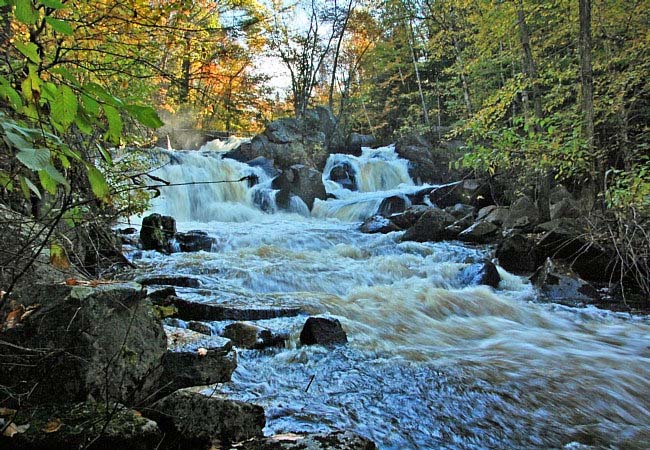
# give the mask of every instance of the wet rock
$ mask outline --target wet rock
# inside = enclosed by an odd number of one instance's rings
[[[387,217],[393,214],[399,213],[405,211],[408,206],[410,206],[410,202],[405,196],[399,195],[395,195],[383,199],[378,209],[378,214]]]
[[[207,324],[203,322],[197,321],[191,321],[187,323],[187,328],[195,332],[209,336],[213,335],[212,334],[212,328]]]
[[[459,233],[458,239],[465,242],[478,243],[489,243],[495,240],[497,236],[498,227],[491,223],[483,221],[479,221],[468,228]]]
[[[157,276],[145,277],[136,279],[136,282],[144,286],[159,285],[194,288],[199,288],[201,285],[201,281],[190,276],[179,275],[175,276],[160,275],[162,276]]]
[[[376,138],[371,135],[361,134],[353,132],[348,136],[346,144],[348,153],[358,156],[362,154],[362,147],[370,147],[376,144]]]
[[[223,331],[222,336],[229,339],[238,347],[248,349],[261,349],[269,347],[274,347],[283,346],[287,336],[282,336],[274,335],[271,330],[253,324],[248,322],[235,322],[225,327]]]
[[[501,266],[508,271],[516,274],[520,274],[535,271],[541,262],[534,239],[521,234],[513,234],[503,239],[499,244],[496,250],[496,256]]]
[[[157,305],[165,307],[172,306],[176,309],[174,316],[183,320],[210,321],[233,320],[243,321],[252,320],[264,320],[282,317],[293,317],[299,315],[301,311],[296,307],[253,306],[247,307],[234,307],[211,303],[201,303],[189,301],[178,297],[168,297],[160,301],[155,302]]]
[[[492,223],[500,227],[507,221],[510,215],[509,207],[505,207],[499,206],[491,205],[481,209],[478,214],[477,220],[481,220],[487,222]]]
[[[168,297],[172,296],[176,296],[176,289],[172,286],[168,286],[163,288],[152,291],[147,293],[147,297],[153,302],[161,301]]]
[[[577,307],[599,302],[602,298],[596,289],[590,284],[582,279],[567,266],[548,258],[544,264],[531,276],[530,280],[541,292],[546,300],[564,305]]]
[[[355,171],[349,163],[344,161],[334,166],[331,170],[329,174],[329,179],[337,183],[341,186],[351,191],[355,191],[358,190],[356,176]]]
[[[129,228],[125,228],[119,229],[117,230],[120,235],[130,235],[137,234],[138,230],[137,229],[132,227],[127,227]]]
[[[167,435],[166,445],[182,448],[206,448],[215,441],[226,444],[261,437],[263,428],[265,424],[265,416],[263,408],[257,405],[240,401],[228,399],[218,394],[206,395],[191,388],[179,390],[156,402],[151,407],[142,410],[143,415],[155,420]]]
[[[376,215],[366,219],[360,227],[360,231],[364,233],[389,233],[394,231],[398,231],[399,229],[391,220],[381,215]]]
[[[539,221],[539,214],[537,208],[530,198],[523,196],[510,205],[509,213],[503,224],[504,228],[532,229]]]
[[[399,138],[396,144],[396,151],[399,156],[409,161],[409,173],[414,180],[432,184],[447,183],[451,181],[461,179],[465,176],[465,172],[452,169],[449,163],[458,160],[463,154],[463,150],[456,148],[444,148],[441,146],[435,146],[427,139],[423,136],[413,133]]]
[[[133,284],[116,284],[93,287],[58,285],[34,285],[26,295],[14,298],[27,310],[30,306],[34,309],[19,325],[4,332],[0,341],[9,342],[18,347],[2,345],[3,367],[0,373],[0,384],[9,388],[19,397],[23,394],[28,397],[27,403],[38,404],[53,402],[76,402],[84,400],[90,396],[103,399],[107,398],[126,404],[133,404],[148,396],[154,389],[161,374],[160,361],[167,348],[164,332],[140,286]]]
[[[325,200],[327,196],[322,180],[322,176],[320,172],[304,165],[298,164],[290,167],[274,180],[272,186],[279,191],[276,196],[276,201],[278,206],[285,209],[289,208],[291,194],[295,195],[302,199],[310,210],[313,206],[315,199]]]
[[[217,337],[206,339],[204,335],[199,338],[193,338],[185,336],[183,340],[176,341],[164,355],[162,361],[163,373],[159,381],[160,389],[157,396],[168,394],[178,389],[194,386],[199,386],[230,381],[231,376],[237,365],[237,356],[230,340]],[[183,335],[191,333],[184,330]],[[172,333],[172,343],[174,334]]]
[[[246,162],[249,166],[254,167],[258,167],[264,170],[264,171],[269,177],[273,178],[279,175],[280,171],[274,167],[274,160],[270,159],[263,156],[259,156]]]
[[[287,434],[271,436],[241,443],[241,450],[376,450],[376,446],[373,441],[348,431],[336,431],[329,433],[307,434]]]
[[[436,208],[431,208],[421,216],[415,224],[405,232],[400,241],[433,242],[454,238],[455,236],[451,234],[447,227],[455,222],[455,218],[443,210]]]
[[[407,208],[404,212],[396,214],[391,215],[389,218],[395,225],[401,229],[407,229],[411,227],[421,218],[423,214],[432,209],[432,207],[423,205],[415,205]]]
[[[444,208],[445,212],[449,213],[457,219],[462,219],[468,216],[473,217],[475,211],[475,207],[466,204],[458,203],[454,205]]]
[[[175,234],[175,239],[179,246],[180,252],[194,252],[203,251],[210,252],[214,243],[217,242],[215,238],[211,237],[204,231],[193,230],[188,232],[178,233]]]
[[[471,226],[474,222],[473,216],[474,215],[470,214],[457,220],[452,224],[446,227],[445,229],[449,237],[448,239],[452,239],[458,236],[459,233]]]
[[[25,449],[70,449],[85,448],[89,442],[93,442],[92,448],[102,449],[145,450],[156,448],[162,439],[162,433],[156,423],[119,404],[91,403],[68,403],[52,405],[45,405],[33,408],[21,408],[14,418],[16,426],[23,431],[12,436],[0,435],[0,448],[20,450]]]
[[[485,285],[490,286],[496,289],[501,279],[501,278],[496,267],[493,263],[487,261],[483,263],[472,264],[460,271],[458,278],[463,285],[468,285],[472,286],[481,285]]]
[[[326,317],[309,317],[306,322],[300,334],[300,342],[304,345],[324,345],[343,344],[348,342],[347,336],[338,319]]]
[[[154,250],[162,252],[170,252],[170,242],[176,232],[176,227],[175,220],[169,216],[163,216],[156,213],[145,217],[142,221],[142,226],[140,232],[140,240],[144,250]]]

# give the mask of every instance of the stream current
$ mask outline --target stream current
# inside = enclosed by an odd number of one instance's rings
[[[291,336],[284,349],[238,350],[238,366],[230,382],[208,388],[264,406],[267,418],[265,434],[349,429],[374,440],[381,449],[569,448],[650,448],[650,321],[591,308],[577,309],[541,302],[528,280],[499,269],[502,280],[496,290],[486,286],[465,286],[457,274],[470,263],[482,261],[491,254],[487,246],[471,246],[455,241],[436,243],[398,242],[402,232],[364,235],[358,231],[359,221],[375,213],[382,199],[418,189],[408,175],[407,164],[389,148],[365,150],[363,156],[332,155],[324,173],[326,188],[339,198],[316,202],[311,214],[297,197],[291,203],[293,212],[277,212],[269,178],[263,170],[223,158],[215,151],[176,152],[155,175],[175,183],[237,179],[254,173],[260,182],[253,188],[242,182],[163,188],[151,210],[176,217],[179,231],[202,230],[217,239],[211,252],[161,254],[151,251],[132,253],[136,263],[147,273],[192,275],[201,279],[201,289],[177,288],[178,296],[199,302],[300,306],[305,314],[297,317],[260,321],[256,323]],[[307,315],[325,314],[339,319],[348,335],[348,345],[331,348],[300,346],[298,337]],[[331,168],[345,161],[356,174],[357,191],[346,190],[328,178]],[[215,335],[229,323],[211,322]]]

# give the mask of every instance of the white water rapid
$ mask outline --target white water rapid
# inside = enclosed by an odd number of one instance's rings
[[[172,182],[236,180],[254,173],[260,182],[251,189],[246,182],[165,187],[152,209],[176,217],[180,231],[204,230],[217,240],[212,252],[162,254],[134,251],[131,256],[146,273],[187,274],[201,279],[201,289],[178,288],[179,296],[198,302],[300,306],[306,315],[262,321],[258,323],[291,336],[285,349],[240,350],[238,365],[231,382],[212,388],[265,407],[267,418],[265,433],[350,429],[374,440],[381,449],[578,448],[650,448],[650,321],[591,308],[577,309],[542,303],[527,280],[500,270],[502,280],[497,289],[464,285],[456,275],[465,267],[490,255],[487,247],[471,247],[458,242],[431,243],[399,242],[401,232],[373,235],[358,232],[358,221],[374,212],[385,196],[411,193],[416,187],[408,177],[406,165],[389,148],[373,152],[368,150],[360,157],[332,155],[325,173],[345,159],[354,172],[357,192],[328,182],[328,191],[337,193],[339,199],[316,203],[311,217],[275,212],[269,177],[262,171],[208,152],[174,152],[171,162],[155,174]],[[340,319],[350,343],[335,348],[301,347],[297,339],[307,314],[328,314]],[[215,333],[223,329],[227,322],[210,322]]]

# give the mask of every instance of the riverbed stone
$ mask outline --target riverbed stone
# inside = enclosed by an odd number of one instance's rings
[[[101,399],[107,398],[126,404],[133,404],[147,397],[154,390],[161,375],[161,359],[167,348],[164,331],[141,287],[134,284],[115,284],[95,286],[34,285],[29,293],[16,297],[14,306],[4,305],[2,315],[13,314],[21,308],[30,314],[20,314],[24,320],[3,332],[1,340],[19,347],[2,346],[5,356],[0,374],[0,384],[12,389],[18,398],[25,394],[27,403],[38,404],[57,402],[78,402],[90,397]]]
[[[348,161],[342,161],[334,166],[330,171],[329,175],[329,179],[337,183],[342,187],[352,191],[358,190],[357,183],[356,174],[354,169]]]
[[[513,234],[504,238],[498,245],[495,255],[498,259],[501,266],[508,271],[516,274],[529,273],[535,271],[541,262],[536,243],[534,239],[522,234]]]
[[[176,233],[174,237],[178,245],[181,252],[194,252],[203,251],[210,252],[213,246],[216,242],[215,238],[209,236],[205,231],[193,230],[192,231]]]
[[[170,216],[163,216],[157,213],[153,213],[143,218],[140,233],[140,241],[144,250],[154,250],[166,253],[170,252],[170,242],[176,232],[176,226],[174,218]]]
[[[557,261],[547,258],[544,264],[532,275],[530,279],[534,286],[538,288],[546,300],[552,302],[575,307],[583,306],[601,301],[602,297],[596,289],[590,284],[582,279],[569,268],[569,266]]]
[[[265,414],[262,407],[254,404],[230,399],[217,393],[207,395],[194,388],[177,390],[168,396],[159,400],[150,407],[142,410],[143,415],[156,421],[166,434],[167,445],[174,444],[181,448],[202,448],[216,442],[223,444],[244,441],[249,439],[262,437],[262,431],[265,424]]]
[[[300,342],[304,345],[326,345],[343,344],[348,342],[346,334],[341,325],[339,320],[331,317],[309,317],[304,325],[300,335]]]
[[[420,218],[423,214],[432,209],[432,206],[420,205],[415,205],[408,207],[403,213],[394,214],[389,217],[390,221],[396,225],[400,229],[407,229],[413,226]]]
[[[374,215],[364,220],[360,227],[360,231],[364,233],[388,233],[400,230],[391,220],[381,215]]]
[[[486,285],[496,289],[501,281],[501,278],[496,267],[492,262],[487,261],[482,263],[472,264],[466,267],[459,272],[458,278],[463,285],[475,286],[478,285]]]
[[[327,196],[324,185],[322,181],[322,174],[317,170],[301,164],[296,164],[283,171],[283,173],[274,179],[272,185],[273,189],[279,190],[276,196],[276,201],[278,206],[284,209],[289,209],[291,196],[294,195],[302,199],[309,209],[311,210],[316,199],[326,200]]]
[[[235,322],[225,327],[223,331],[222,336],[232,341],[235,346],[246,349],[261,349],[269,347],[274,347],[283,346],[288,337],[280,335],[274,335],[270,329],[258,326],[249,322]]]
[[[502,224],[506,228],[531,229],[539,222],[539,213],[533,201],[528,196],[521,196],[510,205],[508,215]]]
[[[200,280],[191,276],[183,275],[158,275],[154,276],[149,276],[137,278],[135,281],[144,286],[158,285],[195,288],[199,288],[201,284]]]
[[[255,439],[241,443],[241,450],[376,450],[377,448],[373,441],[349,431],[335,431],[330,433],[304,434],[296,434],[290,433]]]
[[[495,240],[499,228],[494,224],[484,221],[478,221],[460,233],[459,232],[458,239],[465,242],[478,243],[489,243]]]
[[[410,202],[406,196],[400,195],[393,195],[383,199],[378,208],[378,214],[383,216],[388,217],[393,214],[399,213],[404,211],[409,205],[410,207]]]
[[[402,242],[408,241],[423,242],[435,242],[456,237],[446,228],[451,225],[456,221],[453,216],[441,209],[437,208],[431,208],[419,218],[415,224],[405,232],[401,239]]]

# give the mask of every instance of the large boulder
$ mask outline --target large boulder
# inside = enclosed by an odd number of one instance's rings
[[[192,231],[176,233],[174,237],[180,251],[183,252],[194,252],[203,251],[210,252],[212,248],[213,244],[215,244],[216,240],[215,238],[209,236],[205,231],[193,230]]]
[[[371,234],[376,233],[382,233],[384,234],[400,230],[390,219],[385,217],[381,215],[374,215],[364,220],[360,227],[360,231],[363,233],[367,233]]]
[[[460,271],[458,277],[459,281],[464,285],[474,286],[479,285],[486,285],[496,289],[501,281],[501,278],[496,267],[492,262],[487,261],[482,263],[471,264]]]
[[[496,225],[500,227],[509,219],[510,211],[509,207],[501,206],[491,205],[480,209],[476,219],[480,220],[485,221]]]
[[[533,201],[526,196],[522,196],[510,205],[509,210],[509,214],[502,224],[506,228],[531,229],[539,223],[539,213]]]
[[[396,225],[400,229],[407,229],[413,226],[422,216],[424,214],[432,209],[432,207],[424,205],[414,205],[409,207],[404,211],[400,213],[394,214],[389,217],[390,221]]]
[[[415,224],[405,232],[401,239],[402,242],[406,241],[427,242],[434,242],[453,238],[456,236],[451,234],[447,228],[457,220],[452,215],[438,208],[431,208],[419,218]]]
[[[140,234],[140,241],[144,250],[154,250],[167,253],[171,250],[170,243],[176,232],[176,227],[175,220],[170,216],[165,216],[155,213],[143,218]]]
[[[0,372],[0,384],[13,391],[19,399],[23,394],[30,404],[85,401],[88,397],[99,399],[110,399],[126,404],[133,404],[150,396],[161,375],[161,360],[167,348],[164,331],[141,287],[134,284],[115,284],[94,287],[59,285],[34,285],[29,292],[14,299],[13,305],[5,304],[0,316],[0,323],[7,324],[6,317],[21,318],[2,333],[3,351],[5,355]]]
[[[377,213],[383,216],[387,217],[397,213],[404,212],[409,205],[410,207],[410,201],[406,196],[402,195],[393,195],[383,199],[378,208]]]
[[[413,134],[409,134],[398,139],[396,143],[396,151],[399,156],[409,161],[409,173],[414,180],[424,183],[434,184],[447,183],[461,179],[467,174],[463,171],[452,169],[450,163],[457,161],[464,153],[463,149],[455,148],[444,148],[441,146],[435,146],[427,139],[421,135]]]
[[[537,246],[535,240],[525,235],[519,234],[511,234],[503,239],[497,247],[495,256],[497,257],[501,266],[508,271],[516,274],[529,273],[535,271],[542,261],[538,253]]]
[[[376,139],[374,136],[370,135],[361,134],[353,132],[348,137],[346,143],[346,152],[357,156],[361,155],[363,147],[371,147],[376,144]]]
[[[578,307],[600,302],[602,298],[598,291],[590,284],[583,280],[566,265],[548,258],[544,264],[532,275],[530,279],[534,286],[538,288],[542,294],[544,299],[548,301],[569,306]]]
[[[460,240],[466,242],[483,244],[493,242],[497,237],[497,233],[499,229],[497,226],[491,223],[483,221],[478,221],[468,228],[459,233],[458,238]]]
[[[343,344],[348,342],[347,336],[338,319],[327,317],[309,317],[304,325],[300,335],[300,342],[304,345],[326,345]]]
[[[84,448],[134,450],[145,450],[156,448],[161,441],[163,436],[156,423],[119,404],[107,404],[103,402],[69,403],[45,405],[36,407],[22,408],[10,415],[13,421],[0,436],[0,448],[17,450],[28,449],[79,449]],[[4,429],[3,422],[4,418],[0,417],[0,429]],[[4,408],[4,412],[11,412]]]
[[[222,336],[231,340],[236,347],[247,349],[261,349],[269,347],[274,347],[283,346],[287,336],[274,334],[270,329],[261,327],[249,322],[235,322],[225,327],[223,331]]]
[[[460,203],[469,205],[480,208],[491,204],[490,198],[489,185],[481,180],[475,179],[467,179],[462,181],[448,183],[437,187],[432,190],[429,196],[429,200],[434,204],[441,208],[445,208]]]
[[[162,448],[199,448],[206,448],[213,443],[222,443],[227,444],[262,437],[262,431],[265,424],[265,414],[263,408],[257,405],[229,399],[215,393],[208,395],[202,393],[192,388],[179,390],[159,400],[150,407],[142,410],[142,414],[156,421],[166,433],[167,445]]]
[[[351,191],[355,191],[358,190],[358,186],[356,177],[356,173],[354,169],[349,162],[343,161],[333,166],[328,175],[329,179],[337,183],[341,186]]]
[[[289,209],[292,194],[301,198],[310,210],[313,206],[315,199],[325,200],[327,196],[322,180],[322,174],[318,171],[301,164],[291,166],[273,181],[273,188],[279,190],[276,196],[276,201],[279,207],[285,209]]]

